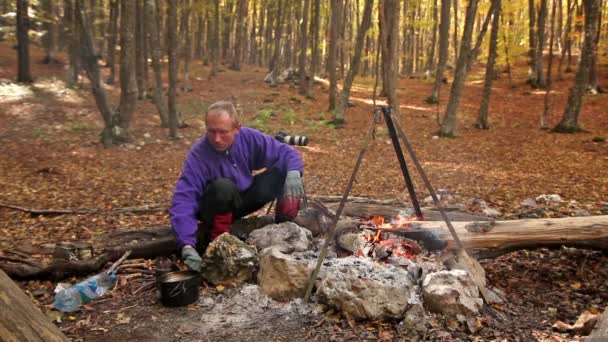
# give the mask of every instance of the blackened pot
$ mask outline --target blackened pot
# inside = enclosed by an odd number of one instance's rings
[[[199,297],[199,287],[201,283],[201,274],[195,271],[188,270],[184,271],[169,272],[157,278],[157,280],[160,290],[162,305],[169,307],[177,307],[191,304],[197,301]]]

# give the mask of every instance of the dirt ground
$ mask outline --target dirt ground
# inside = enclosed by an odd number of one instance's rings
[[[273,89],[263,82],[266,68],[246,66],[242,72],[223,70],[216,78],[208,78],[209,68],[196,61],[192,68],[192,92],[178,94],[178,107],[190,127],[180,130],[181,140],[167,140],[167,131],[160,128],[157,112],[149,100],[139,101],[131,122],[132,143],[107,149],[98,142],[103,124],[85,80],[76,91],[64,88],[65,64],[41,65],[42,55],[36,48],[32,52],[32,74],[36,81],[29,85],[16,84],[16,52],[4,43],[0,46],[0,203],[38,209],[113,208],[168,204],[184,158],[190,146],[203,134],[202,113],[207,105],[219,99],[236,99],[244,115],[244,123],[274,135],[281,130],[310,137],[310,146],[298,148],[305,160],[305,186],[308,194],[341,196],[372,118],[371,94],[373,79],[359,79],[353,93],[355,106],[347,111],[345,128],[335,130],[328,122],[326,85],[316,84],[314,101],[297,94],[297,89],[287,84]],[[133,294],[147,277],[120,284],[109,295],[72,314],[59,315],[50,309],[55,281],[26,281],[18,283],[67,335],[77,340],[221,340],[225,341],[394,340],[529,340],[562,341],[580,340],[579,336],[553,332],[550,326],[558,320],[573,324],[583,310],[602,310],[608,301],[608,257],[598,252],[566,248],[555,250],[520,251],[483,262],[490,283],[504,292],[509,302],[479,316],[480,331],[472,334],[464,324],[431,315],[425,323],[425,335],[416,335],[396,322],[351,322],[335,312],[293,303],[274,303],[257,294],[254,287],[201,288],[201,300],[191,307],[175,309],[162,308],[153,288]],[[520,217],[522,200],[545,194],[559,194],[566,203],[557,210],[544,211],[542,217],[560,217],[582,208],[592,215],[608,214],[608,143],[600,141],[608,137],[608,94],[586,96],[580,120],[585,133],[569,135],[554,134],[538,129],[544,93],[525,85],[525,65],[514,68],[514,88],[503,73],[495,83],[490,108],[490,131],[474,129],[482,84],[482,68],[475,66],[467,83],[459,111],[458,139],[434,139],[437,112],[442,113],[450,90],[446,86],[441,90],[441,106],[426,105],[423,100],[431,93],[431,81],[400,79],[401,123],[433,185],[464,198],[483,199],[504,218]],[[0,207],[0,250],[33,251],[58,241],[84,241],[98,246],[108,233],[168,224],[168,214],[163,211],[147,214],[30,216],[22,212]],[[369,149],[352,192],[353,196],[410,201],[386,129],[381,126]],[[565,80],[554,81],[549,118],[552,125],[560,120],[574,74],[565,74]],[[427,196],[419,177],[413,176],[420,199]],[[114,105],[118,104],[119,86],[108,87]],[[465,211],[479,214],[480,207],[466,205]],[[601,81],[606,81],[606,65],[601,65]],[[49,257],[35,251],[33,257],[42,260]]]

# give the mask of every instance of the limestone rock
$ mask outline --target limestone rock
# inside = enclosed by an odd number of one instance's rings
[[[481,211],[487,216],[492,217],[498,217],[503,214],[499,211],[495,209],[490,208],[486,208]]]
[[[456,316],[457,315],[471,316],[477,314],[483,303],[482,299],[480,298],[478,289],[471,276],[468,272],[461,270],[451,270],[433,273],[426,276],[423,282],[423,296],[425,305],[429,311]]]
[[[334,260],[324,263],[325,275],[317,284],[317,297],[318,301],[337,308],[347,315],[355,319],[365,319],[378,320],[399,318],[403,317],[411,292],[414,287],[414,282],[408,272],[392,265],[378,263],[366,258],[348,257]]]
[[[262,292],[275,300],[282,301],[288,301],[295,298],[300,298],[304,297],[309,278],[316,264],[316,257],[310,253],[302,253],[284,254],[276,247],[265,248],[261,253],[260,262],[260,268],[257,276],[258,284]]]
[[[312,234],[308,229],[303,228],[292,222],[284,222],[279,224],[272,224],[260,229],[255,230],[250,233],[247,243],[254,245],[260,250],[270,247],[277,247],[281,252],[286,253],[298,252],[309,250],[311,246]]]
[[[202,274],[203,278],[214,285],[224,283],[241,283],[246,282],[253,278],[257,269],[259,261],[257,252],[255,248],[241,241],[237,238],[225,232],[215,240],[210,243],[205,253],[202,257],[203,261],[203,267]]]

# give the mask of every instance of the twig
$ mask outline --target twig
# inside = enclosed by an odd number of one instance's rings
[[[138,293],[143,291],[144,289],[146,290],[149,288],[153,287],[156,283],[155,279],[154,281],[153,281],[146,283],[145,283],[141,286],[133,291],[132,294],[134,295]]]
[[[28,213],[33,216],[42,215],[78,215],[101,214],[139,213],[148,213],[167,210],[169,208],[165,206],[153,206],[133,207],[129,207],[109,209],[94,209],[90,208],[78,209],[34,209],[21,207],[4,203],[0,203],[0,207],[16,210]]]
[[[15,255],[28,259],[30,259],[30,256],[24,253],[19,252],[11,250],[2,250],[3,253],[7,253]]]
[[[127,258],[131,253],[133,251],[129,250],[128,251],[124,253],[124,255],[113,264],[112,265],[106,272],[108,274],[109,274],[115,271],[118,266],[127,259]]]
[[[0,256],[0,260],[3,260],[16,263],[24,263],[30,265],[34,267],[40,268],[44,267],[41,264],[37,263],[34,261],[27,259],[22,259],[6,256]]]
[[[132,268],[138,268],[142,267],[147,268],[147,264],[145,263],[135,263],[131,264],[124,264],[117,267],[117,269]]]

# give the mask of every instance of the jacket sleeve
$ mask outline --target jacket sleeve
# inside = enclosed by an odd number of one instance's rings
[[[300,154],[295,148],[279,141],[270,136],[254,130],[252,136],[254,142],[253,146],[254,150],[254,169],[259,169],[263,168],[276,167],[284,171],[298,170],[302,175],[303,173],[304,164]]]
[[[196,215],[199,209],[199,202],[204,192],[205,179],[204,181],[202,166],[196,157],[194,153],[190,152],[185,162],[180,176],[177,182],[173,196],[171,206],[169,211],[171,226],[177,242],[178,249],[180,249],[185,245],[190,245],[195,246],[197,241],[196,237],[198,228]]]

